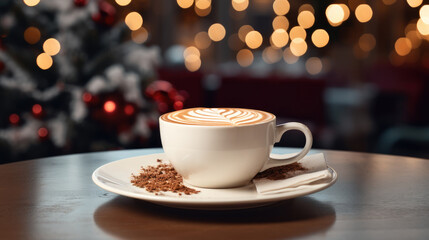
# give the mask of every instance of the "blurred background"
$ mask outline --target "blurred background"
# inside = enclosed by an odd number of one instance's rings
[[[421,0],[347,0],[329,1],[307,0],[298,1],[278,0],[83,0],[1,0],[0,5],[0,163],[64,154],[120,149],[159,147],[158,117],[165,112],[191,107],[239,107],[259,109],[274,113],[278,118],[278,122],[299,121],[308,125],[314,134],[314,148],[384,153],[429,158],[429,4]],[[304,136],[291,132],[278,146],[301,147],[304,142]]]

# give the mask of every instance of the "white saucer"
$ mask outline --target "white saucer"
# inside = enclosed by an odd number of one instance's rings
[[[134,186],[130,182],[132,173],[139,174],[141,167],[154,166],[161,164],[156,160],[161,158],[165,164],[168,160],[164,153],[157,154],[145,155],[136,157],[123,159],[106,164],[96,169],[93,173],[92,178],[95,184],[108,191],[121,195],[133,198],[145,200],[157,204],[176,208],[220,210],[251,208],[271,204],[280,201],[306,195],[320,191],[334,184],[337,178],[337,174],[334,169],[328,167],[332,174],[332,178],[313,184],[297,187],[296,190],[283,193],[264,195],[258,194],[255,187],[252,183],[240,188],[220,189],[210,189],[191,187],[200,191],[198,194],[180,196],[175,193],[165,192],[156,195],[145,190]]]

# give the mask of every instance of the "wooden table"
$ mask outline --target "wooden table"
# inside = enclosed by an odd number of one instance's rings
[[[168,208],[106,192],[95,185],[91,179],[92,172],[101,165],[122,158],[159,152],[161,149],[144,149],[83,154],[55,157],[0,165],[0,239],[184,239],[282,239],[292,237],[300,237],[304,239],[429,239],[429,160],[403,157],[349,152],[325,151],[328,162],[340,175],[336,184],[321,192],[255,209],[228,211],[199,211]],[[280,151],[288,151],[291,149],[280,149]]]

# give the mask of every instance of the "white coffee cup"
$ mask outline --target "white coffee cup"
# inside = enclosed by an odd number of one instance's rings
[[[234,108],[196,108],[187,109],[165,114],[159,118],[162,145],[168,159],[179,174],[183,176],[184,182],[194,186],[206,188],[228,188],[242,186],[248,184],[259,171],[272,167],[296,162],[305,156],[312,147],[312,135],[309,129],[303,124],[295,122],[284,123],[276,126],[276,118],[273,114],[257,110]],[[290,130],[298,130],[304,133],[306,140],[304,148],[296,154],[271,154],[274,143],[279,142],[283,133]],[[224,113],[241,111],[246,112],[246,117],[242,117],[243,121],[222,116],[216,121],[216,114],[212,114],[211,111]],[[264,115],[264,118],[248,116],[247,112]],[[187,117],[193,111],[203,113],[203,115],[194,114]],[[180,120],[168,118],[181,115]],[[188,111],[183,117],[183,111]],[[229,116],[238,115],[233,113]],[[232,122],[229,126],[228,121]]]

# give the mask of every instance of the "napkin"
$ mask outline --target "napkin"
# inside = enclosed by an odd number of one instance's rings
[[[291,173],[291,177],[286,179],[276,180],[272,180],[265,178],[254,179],[253,182],[256,187],[258,193],[263,194],[271,194],[292,191],[296,190],[300,188],[304,188],[317,181],[332,178],[332,174],[328,167],[323,153],[318,153],[316,154],[308,155],[297,162],[307,170],[299,170]]]

